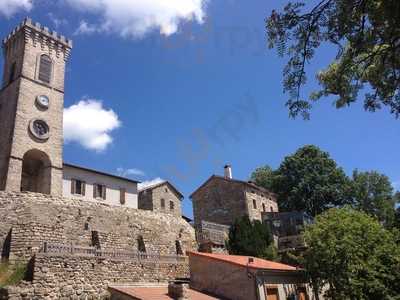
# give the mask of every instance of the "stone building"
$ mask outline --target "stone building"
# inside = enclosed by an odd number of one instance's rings
[[[232,170],[230,166],[225,166],[224,176],[213,175],[204,183],[190,196],[193,204],[194,222],[198,241],[203,241],[203,235],[209,235],[206,231],[209,229],[204,230],[204,224],[208,227],[216,227],[215,231],[218,231],[218,225],[230,226],[238,218],[247,215],[252,220],[257,220],[262,221],[262,213],[267,211],[274,212],[278,212],[278,207],[276,195],[252,182],[233,179],[232,174]],[[224,226],[221,230],[221,237],[226,230]],[[210,223],[216,224],[211,226]]]
[[[182,200],[183,196],[170,182],[166,181],[147,187],[139,191],[139,209],[150,210],[158,212],[170,214],[175,215],[179,217],[182,216],[181,205]]]
[[[0,139],[0,190],[15,191],[31,191],[62,196],[62,174],[63,122],[64,84],[65,68],[72,46],[72,42],[64,37],[38,24],[34,24],[29,18],[22,23],[3,41],[4,59],[5,57],[2,88],[0,92],[0,127],[2,131]]]

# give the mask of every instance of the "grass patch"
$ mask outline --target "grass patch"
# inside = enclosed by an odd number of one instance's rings
[[[24,279],[26,274],[27,268],[26,264],[19,264],[11,266],[9,263],[3,262],[5,263],[0,263],[0,288],[12,285],[16,285]]]

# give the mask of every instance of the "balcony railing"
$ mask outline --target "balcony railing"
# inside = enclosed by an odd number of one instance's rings
[[[111,250],[100,249],[93,247],[87,247],[79,246],[72,244],[64,244],[52,243],[44,242],[39,252],[46,255],[69,255],[83,257],[93,257],[109,259],[116,260],[121,260],[141,262],[146,262],[170,264],[184,264],[189,262],[187,256],[173,255],[162,255],[158,253],[148,253],[131,251]]]

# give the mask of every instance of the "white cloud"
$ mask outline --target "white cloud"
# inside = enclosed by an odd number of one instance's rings
[[[85,148],[90,150],[101,151],[105,150],[113,141],[111,134],[112,131],[120,127],[121,123],[117,115],[112,109],[104,109],[101,101],[93,99],[86,99],[80,101],[76,104],[64,109],[64,140],[66,143],[71,142],[75,142],[80,144]]]
[[[97,27],[88,23],[84,20],[82,20],[79,26],[74,33],[74,35],[85,34],[90,34],[102,31]]]
[[[166,181],[159,177],[151,180],[145,181],[143,182],[138,184],[138,189],[141,190],[142,190],[150,186],[158,184],[163,182]]]
[[[51,12],[50,11],[47,15],[53,24],[54,24],[55,28],[57,28],[61,26],[68,25],[68,20],[64,18],[61,18],[56,16]]]
[[[126,177],[129,176],[145,176],[145,174],[142,170],[135,168],[131,168],[127,169],[123,168],[117,168],[117,174],[120,176]]]
[[[2,14],[6,17],[8,18],[10,17],[19,11],[29,11],[32,9],[33,5],[32,0],[0,0],[0,14]]]
[[[79,10],[83,10],[100,16],[101,20],[96,24],[89,24],[85,21],[82,21],[76,33],[115,32],[124,37],[141,37],[152,30],[159,30],[162,35],[170,35],[177,32],[180,23],[187,21],[195,21],[202,23],[205,16],[205,7],[207,0],[66,0],[71,6]]]

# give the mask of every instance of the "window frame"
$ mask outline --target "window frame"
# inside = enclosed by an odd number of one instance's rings
[[[52,81],[53,83],[54,66],[54,62],[50,55],[46,53],[42,53],[38,55],[37,60],[37,65],[36,80],[37,80],[46,85],[51,85]],[[48,57],[51,63],[50,67],[49,82],[45,81],[46,80],[41,79],[40,73],[41,65],[41,58],[45,56]]]
[[[107,189],[106,185],[105,185],[101,183],[96,183],[94,184],[93,185],[93,198],[96,199],[105,200],[103,201],[107,200],[107,198],[106,194]],[[98,187],[101,187],[101,191],[100,196],[98,192]]]
[[[75,179],[71,179],[71,194],[77,196],[85,196],[86,192],[86,183],[85,181],[80,179],[74,178]],[[80,193],[78,193],[78,183],[80,183]]]

